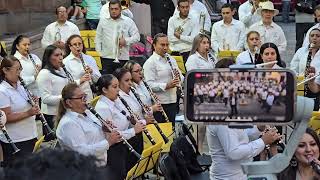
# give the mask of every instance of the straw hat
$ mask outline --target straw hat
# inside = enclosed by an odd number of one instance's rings
[[[271,1],[267,1],[265,2],[261,2],[259,3],[259,7],[257,11],[257,14],[261,15],[261,11],[263,10],[267,10],[274,11],[274,16],[278,15],[279,14],[279,10],[275,9],[273,3]]]

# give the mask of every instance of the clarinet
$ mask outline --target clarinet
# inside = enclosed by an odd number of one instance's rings
[[[102,126],[102,129],[106,132],[110,133],[113,130],[107,123],[100,115],[101,114],[98,114],[94,108],[87,104],[86,103],[86,108],[94,115],[95,115],[97,119],[101,122]],[[121,136],[122,143],[126,145],[130,152],[134,155],[139,159],[141,159],[141,155],[134,150],[134,149],[127,140],[122,137]]]
[[[55,133],[54,132],[50,127],[47,122],[43,114],[42,113],[38,114],[40,115],[40,119],[43,125],[47,132],[47,134],[45,136],[46,140],[52,140],[56,139]],[[20,82],[21,84],[25,90],[28,98],[28,102],[34,107],[39,106],[35,103],[37,102],[34,102],[32,93],[28,90],[25,83],[21,77],[19,77]]]
[[[138,118],[139,119],[137,116],[132,110],[125,100],[119,95],[118,96],[119,98],[123,104],[129,112],[131,116],[132,119],[133,117],[134,122],[133,124],[138,122]],[[152,137],[147,129],[143,130],[145,134],[153,146],[154,145],[156,144],[154,139]]]
[[[28,55],[34,66],[34,68],[37,74],[38,72],[37,65],[31,54],[30,54],[28,50],[27,54],[28,52]]]
[[[180,74],[176,68],[174,68],[170,58],[168,54],[166,53],[165,52],[165,57],[169,64],[171,69],[173,79],[178,78],[179,80],[180,81],[178,87],[177,85],[178,90],[182,93],[180,94],[182,98],[183,96],[184,98],[184,93],[182,89],[181,83]],[[176,75],[178,72],[179,76],[177,77]]]
[[[215,66],[216,63],[215,59],[212,54],[213,53],[209,48],[208,50],[207,54],[208,52],[208,57],[212,62]]]
[[[92,76],[91,75],[91,80],[89,81],[90,87],[93,93],[96,93],[97,91],[97,90],[92,80]],[[84,70],[86,69],[86,65],[83,58],[82,53],[83,52],[79,52],[80,60]]]
[[[74,80],[72,76],[69,71],[68,72],[64,64],[62,62],[61,66],[65,73],[67,78],[69,81],[70,82],[74,82]]]
[[[140,105],[143,109],[146,114],[151,114],[151,109],[145,104],[144,104],[138,94],[137,94],[135,89],[131,87],[132,88],[130,88],[137,100]],[[155,120],[154,125],[156,128],[158,132],[159,132],[165,143],[165,144],[169,142],[169,140],[165,135],[162,130],[159,126],[157,122]]]
[[[143,83],[150,94],[150,95],[152,99],[156,104],[160,104],[161,106],[160,101],[159,99],[156,95],[151,89],[146,82],[142,80]],[[161,114],[162,112],[163,117],[164,117],[166,122],[170,122],[169,121],[168,117],[166,113],[162,108]]]
[[[310,163],[310,164],[314,170],[319,176],[320,174],[320,165],[318,165],[313,159]]]
[[[8,142],[12,148],[13,152],[12,154],[15,154],[19,152],[21,150],[18,148],[17,147],[12,140],[8,134],[4,127],[1,127],[1,130]],[[1,112],[0,114],[0,118],[3,116]]]
[[[305,74],[304,76],[306,80],[309,74],[309,69],[311,64],[312,58],[312,49],[314,45],[312,42],[309,46],[309,53],[308,53],[306,65],[305,70]],[[310,90],[309,89],[308,85],[306,83],[305,86],[304,95],[306,96]]]

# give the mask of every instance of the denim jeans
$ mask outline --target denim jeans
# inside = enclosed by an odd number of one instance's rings
[[[286,23],[289,22],[289,18],[290,6],[290,1],[282,1],[282,21]]]
[[[86,19],[86,21],[87,25],[90,30],[95,30],[96,29],[99,22],[99,19]]]

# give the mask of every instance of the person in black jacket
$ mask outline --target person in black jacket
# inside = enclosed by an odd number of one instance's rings
[[[175,8],[174,4],[173,4],[172,0],[133,0],[134,2],[139,3],[144,3],[150,5],[151,11],[151,32],[152,36],[157,35],[155,34],[162,33],[167,34],[168,22],[169,18],[173,15]]]

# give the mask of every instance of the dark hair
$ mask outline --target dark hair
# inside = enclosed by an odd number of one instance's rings
[[[278,175],[278,180],[297,179],[296,178],[296,173],[298,169],[298,165],[296,166],[292,166],[290,163],[289,166]],[[318,136],[316,132],[312,129],[308,127],[305,132],[305,133],[310,135],[311,136],[312,136],[316,143],[319,149],[320,149],[320,141]],[[318,159],[320,160],[320,156]],[[293,158],[295,158],[294,156]]]
[[[5,75],[3,69],[6,68],[8,69],[9,68],[13,66],[14,62],[19,62],[19,63],[21,67],[21,64],[19,60],[15,57],[11,55],[5,57],[4,58],[1,62],[0,69],[0,83],[5,79]]]
[[[197,50],[198,52],[198,49],[200,45],[202,40],[206,38],[208,39],[210,47],[211,47],[211,40],[209,36],[205,34],[200,33],[199,35],[198,33],[198,35],[194,37],[191,52],[190,50],[190,55],[194,54]]]
[[[102,93],[102,89],[104,88],[108,88],[111,84],[112,80],[116,78],[114,75],[110,74],[104,74],[106,75],[102,75],[98,80],[96,86],[97,84],[98,95],[101,95]]]
[[[110,0],[109,3],[109,8],[111,4],[118,4],[121,10],[122,8],[120,0]]]
[[[59,179],[78,180],[98,180],[109,179],[108,175],[103,167],[99,167],[96,163],[100,161],[96,157],[92,156],[86,156],[79,153],[70,150],[54,149],[46,149],[38,153],[32,154],[27,157],[18,159],[6,168],[5,173],[5,179],[10,180],[55,180]]]
[[[306,38],[310,38],[311,32],[314,31],[319,31],[320,33],[320,29],[318,28],[314,28],[310,31],[309,35],[310,36]]]
[[[42,69],[48,69],[50,72],[51,73],[57,76],[64,78],[66,78],[66,77],[56,72],[51,62],[51,60],[50,60],[52,55],[57,48],[58,50],[58,47],[54,45],[50,45],[48,46],[47,46],[44,52],[42,62]]]
[[[73,94],[74,96],[74,92],[79,86],[75,83],[69,83],[63,88],[61,93],[62,97],[62,98],[59,103],[58,111],[55,122],[55,127],[57,127],[61,119],[66,112],[67,107],[66,100],[72,98]]]
[[[226,3],[222,5],[221,9],[226,8],[230,8],[232,12],[234,9],[233,5],[230,4],[230,3]]]
[[[189,0],[178,0],[177,3],[178,7],[179,7],[181,2],[188,2],[189,4]]]
[[[127,61],[124,65],[123,68],[128,69],[132,74],[133,67],[134,65],[139,64],[140,66],[140,64],[133,60],[131,60]]]
[[[159,40],[159,38],[166,37],[167,37],[167,35],[163,33],[159,33],[155,35],[153,39],[152,45],[152,49],[154,52],[155,48],[154,50],[154,45],[156,45],[156,44]]]
[[[67,11],[67,8],[65,6],[61,5],[59,6],[57,6],[55,10],[55,14],[58,15],[58,9],[62,7],[64,7]]]
[[[262,56],[262,55],[265,50],[265,49],[270,48],[274,49],[276,53],[277,57],[277,65],[281,67],[285,67],[286,65],[285,66],[285,62],[282,61],[281,58],[279,51],[277,47],[274,43],[265,43],[260,47],[260,51],[259,56],[257,62],[260,63],[258,64],[263,63]]]
[[[25,35],[18,35],[14,41],[13,42],[11,51],[11,55],[14,55],[16,53],[17,49],[17,44],[18,46],[20,42],[25,38],[29,39],[29,37]]]
[[[4,48],[0,42],[0,56],[4,58],[5,56],[6,58],[7,54]]]
[[[123,68],[117,68],[113,73],[114,77],[115,76],[120,82],[122,78],[126,73],[130,72],[129,73],[131,72],[127,69]]]
[[[66,56],[68,56],[71,52],[70,45],[71,47],[71,41],[75,38],[80,38],[82,42],[82,52],[85,53],[86,53],[86,48],[85,48],[83,40],[81,36],[77,34],[74,34],[72,35],[68,38],[66,42],[65,47]]]
[[[252,30],[253,31],[249,31],[246,36],[246,40],[248,41],[248,37],[249,38],[251,34],[257,34],[259,37],[260,39],[260,36],[259,32]]]

